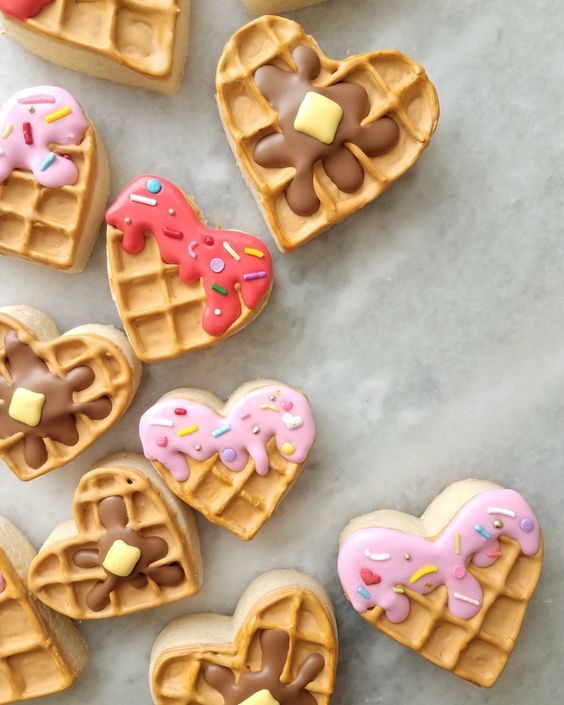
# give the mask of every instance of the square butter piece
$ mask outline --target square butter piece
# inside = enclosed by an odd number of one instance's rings
[[[279,703],[274,697],[268,689],[264,689],[259,691],[258,691],[251,696],[238,704],[240,705],[279,705]]]
[[[45,395],[41,393],[37,393],[19,386],[13,394],[8,412],[10,417],[15,420],[32,427],[38,426],[41,420],[43,410],[46,399]]]
[[[129,545],[119,538],[112,545],[108,551],[102,565],[108,572],[121,577],[128,577],[133,571],[141,556],[141,552],[139,548]]]
[[[338,103],[318,93],[310,91],[306,95],[301,104],[294,123],[295,130],[312,137],[328,145],[333,143],[337,131],[343,116],[343,109]]]

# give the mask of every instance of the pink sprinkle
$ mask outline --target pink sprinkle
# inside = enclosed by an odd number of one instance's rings
[[[266,278],[268,276],[266,271],[259,271],[250,273],[244,275],[244,280],[249,281],[255,280],[262,279]]]
[[[158,438],[156,442],[158,447],[164,448],[165,447],[168,445],[168,438],[164,436],[159,438]]]
[[[162,231],[165,236],[168,237],[172,239],[179,240],[183,238],[183,233],[180,231],[166,227],[163,227]]]
[[[291,411],[293,407],[293,403],[289,401],[283,401],[281,404],[282,409],[285,411]]]
[[[52,104],[56,103],[56,99],[54,96],[46,95],[35,95],[19,99],[18,103],[23,105],[44,104]]]
[[[187,414],[187,410],[182,408],[176,408],[174,411],[175,415],[181,416],[185,416]]]
[[[241,417],[241,420],[245,420],[249,418],[250,418],[251,414],[249,413],[247,413]]]

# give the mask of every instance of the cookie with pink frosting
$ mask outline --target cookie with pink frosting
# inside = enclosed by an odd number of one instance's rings
[[[401,643],[416,650],[429,660],[461,677],[484,686],[492,686],[505,666],[519,634],[528,604],[536,587],[542,566],[543,544],[539,520],[528,503],[519,493],[488,482],[469,480],[450,485],[428,508],[420,518],[389,510],[380,511],[352,520],[342,535],[338,560],[338,572],[345,593],[355,610],[374,626]]]
[[[79,271],[84,268],[99,230],[109,189],[109,174],[106,155],[100,138],[78,100],[65,89],[54,86],[37,86],[22,90],[8,99],[0,109],[0,252],[66,271]]]
[[[235,392],[226,404],[210,393],[193,389],[179,389],[164,396],[142,416],[139,429],[145,455],[155,466],[170,489],[185,502],[205,515],[209,520],[226,528],[243,540],[250,540],[270,517],[298,477],[307,459],[315,439],[315,424],[310,403],[303,393],[278,382],[260,380],[245,385]]]

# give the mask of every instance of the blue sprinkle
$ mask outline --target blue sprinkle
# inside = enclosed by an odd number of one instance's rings
[[[151,193],[153,194],[157,194],[161,192],[162,190],[162,186],[161,182],[156,179],[152,178],[147,181],[146,186],[147,190]]]
[[[474,528],[476,532],[480,534],[484,539],[489,539],[491,538],[491,534],[482,527],[481,525],[477,524]]]
[[[52,165],[56,158],[56,154],[52,152],[50,152],[40,165],[39,168],[40,171],[43,172],[45,171]]]
[[[231,430],[231,426],[227,423],[226,425],[213,431],[211,435],[215,438],[219,437],[223,435]]]
[[[357,587],[357,591],[364,599],[369,600],[371,599],[370,593],[362,586]]]

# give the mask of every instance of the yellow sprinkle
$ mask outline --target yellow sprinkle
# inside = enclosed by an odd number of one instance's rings
[[[262,259],[264,257],[264,253],[254,248],[244,248],[244,252],[249,255]]]
[[[405,590],[403,587],[399,586],[395,586],[393,589],[393,592],[399,594],[405,594]]]
[[[189,435],[199,430],[199,426],[197,425],[193,425],[191,426],[186,428],[179,431],[178,430],[178,435],[179,437],[183,437],[187,435]]]
[[[13,130],[13,126],[12,123],[8,123],[1,136],[3,140],[4,139],[7,139],[11,134]]]
[[[268,404],[263,404],[258,407],[262,410],[270,410],[275,412],[280,413],[280,409],[278,407]]]
[[[287,442],[281,446],[281,452],[286,455],[290,456],[294,454],[296,449],[295,450],[295,446],[291,443]]]
[[[55,112],[51,113],[45,117],[45,122],[48,124],[55,122],[71,114],[73,110],[68,106],[66,106]]]
[[[413,584],[426,575],[438,572],[438,567],[434,565],[428,565],[423,567],[414,573],[409,580],[410,584]]]
[[[456,533],[455,536],[455,551],[457,555],[460,555],[461,551],[461,538],[460,533]]]

